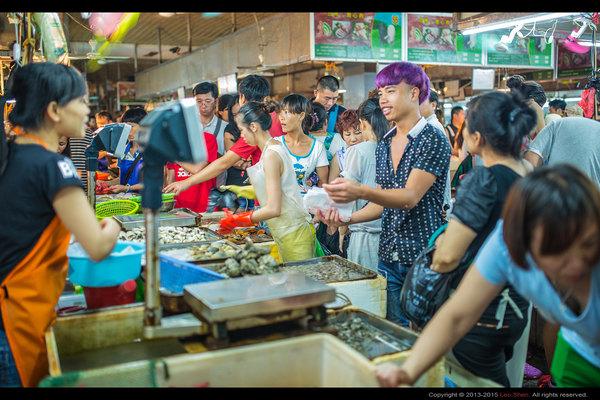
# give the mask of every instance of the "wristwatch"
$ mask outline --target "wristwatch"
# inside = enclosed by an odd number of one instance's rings
[[[124,193],[129,193],[130,189],[130,184],[127,184],[126,187],[126,192]]]

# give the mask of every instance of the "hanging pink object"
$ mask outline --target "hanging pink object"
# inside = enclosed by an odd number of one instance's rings
[[[95,35],[107,37],[111,35],[116,29],[118,25],[121,21],[125,13],[93,13],[89,19],[89,23],[90,27]]]
[[[582,45],[578,43],[576,39],[571,36],[568,37],[562,41],[563,46],[570,51],[575,53],[582,54],[588,53],[590,50],[590,48]]]

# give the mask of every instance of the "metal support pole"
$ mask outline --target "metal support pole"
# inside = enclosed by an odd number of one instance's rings
[[[146,264],[145,299],[144,326],[161,326],[161,309],[159,289],[160,276],[160,272],[158,256],[158,225],[157,220],[158,214],[158,210],[153,210],[148,208],[144,208],[145,223],[146,235]]]
[[[159,64],[163,63],[162,62],[162,54],[161,47],[162,49],[161,40],[161,28],[159,27],[157,28],[158,42],[158,48]]]
[[[191,20],[191,16],[189,13],[187,16],[187,29],[188,49],[188,53],[191,53],[192,51],[192,31]]]
[[[95,175],[95,171],[86,171],[87,177],[87,193],[88,201],[91,207],[95,210],[96,201],[95,188],[96,184]]]

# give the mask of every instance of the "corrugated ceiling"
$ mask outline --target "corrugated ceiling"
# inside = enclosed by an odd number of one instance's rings
[[[192,46],[201,46],[211,43],[216,39],[232,32],[234,28],[238,30],[275,14],[276,13],[224,13],[215,17],[205,17],[200,13],[177,13],[170,17],[164,17],[156,13],[150,13],[142,12],[137,25],[127,34],[124,43],[149,44],[158,44],[157,28],[161,27],[161,40],[163,44],[176,45],[183,47],[188,45],[187,26],[187,19],[191,17]],[[73,19],[65,15],[65,23],[68,19],[68,34],[70,41],[88,41],[93,37],[90,30],[84,28],[81,24],[88,26],[87,21],[83,20],[80,13],[68,13]]]

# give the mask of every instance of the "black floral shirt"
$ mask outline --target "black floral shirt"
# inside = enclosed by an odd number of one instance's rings
[[[413,209],[385,208],[382,215],[382,232],[380,237],[379,254],[380,260],[386,262],[399,262],[403,264],[411,264],[426,246],[429,238],[443,223],[441,214],[444,200],[444,189],[450,164],[451,149],[447,139],[444,134],[421,118],[408,134],[408,143],[395,174],[392,162],[391,151],[391,141],[396,133],[396,127],[388,132],[378,144],[376,152],[377,174],[377,183],[384,189],[396,189],[405,187],[407,180],[412,169],[418,169],[433,174],[437,178],[432,186]]]

